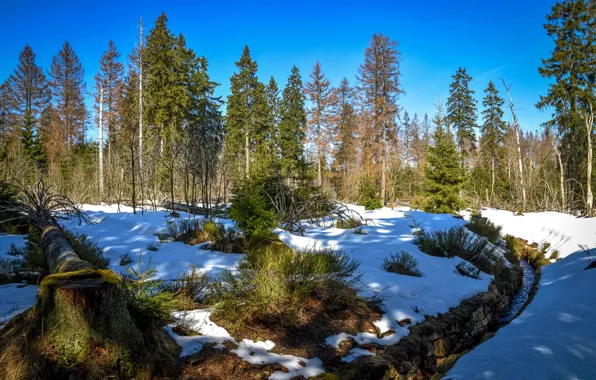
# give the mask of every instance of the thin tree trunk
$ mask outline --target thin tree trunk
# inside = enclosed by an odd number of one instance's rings
[[[131,170],[132,184],[131,182],[132,188],[132,200],[133,214],[136,214],[136,195],[135,174],[135,165],[134,144],[134,140],[133,140],[130,145],[131,153]]]
[[[565,185],[564,176],[564,169],[561,154],[554,141],[552,141],[552,144],[556,155],[558,160],[560,171],[560,181],[561,201],[562,211],[565,212],[567,208],[566,203]]]
[[[322,186],[322,178],[321,159],[321,150],[320,139],[320,135],[317,135],[317,157],[318,171],[317,184],[318,186]],[[318,128],[320,134],[320,127],[319,129]]]
[[[386,189],[386,171],[387,149],[386,130],[383,122],[383,151],[382,162],[381,191],[381,195],[382,203],[383,207],[385,205]]]
[[[248,178],[249,178],[249,168],[250,170],[249,163],[249,134],[247,129],[245,132],[245,177]]]
[[[593,209],[593,196],[591,184],[592,178],[592,167],[593,155],[592,138],[593,120],[594,116],[591,101],[590,104],[590,112],[586,116],[586,127],[588,144],[587,175],[587,199],[586,203],[588,216],[591,217]]]
[[[104,178],[103,155],[103,87],[100,87],[99,124],[99,194],[100,200],[103,200],[104,192]]]
[[[142,17],[140,20],[139,51],[139,118],[139,171],[140,193],[141,205],[143,204],[144,193],[143,170],[143,85],[142,87],[143,81],[142,54],[143,44],[143,30]],[[143,207],[141,206],[141,213],[143,213]]]
[[[492,172],[491,187],[491,198],[494,198],[495,177],[495,158],[493,155],[491,164],[492,168]],[[488,199],[487,200],[488,202]]]

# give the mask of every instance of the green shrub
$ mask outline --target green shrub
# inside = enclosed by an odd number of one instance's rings
[[[481,236],[485,237],[493,244],[497,244],[501,234],[502,227],[496,225],[487,219],[479,216],[475,217],[473,216],[470,222],[466,226],[469,230]]]
[[[478,279],[480,278],[480,272],[477,268],[470,264],[464,261],[463,261],[456,265],[455,269],[456,273],[458,273],[463,276],[466,276],[471,278]]]
[[[547,250],[551,245],[548,243],[544,243],[540,248],[535,245],[533,246],[528,245],[526,240],[514,237],[510,235],[506,235],[504,239],[506,243],[506,247],[508,252],[506,255],[509,261],[516,260],[518,263],[520,259],[525,260],[536,269],[540,268],[551,263],[545,256]]]
[[[386,271],[409,276],[421,277],[421,273],[418,267],[418,260],[414,256],[407,252],[403,251],[397,253],[392,253],[389,257],[384,259],[383,267]]]
[[[138,266],[126,268],[128,272],[123,275],[122,289],[124,290],[128,308],[131,315],[139,327],[146,327],[166,324],[171,318],[171,312],[177,308],[178,304],[174,294],[163,286],[163,281],[155,278],[157,271],[154,267],[151,267],[151,258],[146,266],[143,270],[141,263],[142,251],[139,255]]]
[[[277,218],[274,212],[269,209],[265,200],[262,196],[257,193],[250,192],[250,189],[241,189],[239,193],[232,199],[232,204],[229,211],[230,215],[234,220],[245,235],[249,238],[254,234],[263,234],[278,226]]]
[[[158,251],[159,247],[158,249],[157,245],[153,244],[149,244],[146,249],[149,251]]]
[[[197,300],[204,297],[210,285],[210,280],[207,274],[193,265],[190,270],[181,274],[180,276],[163,284],[162,289],[174,294],[174,296],[177,301],[177,310],[189,310],[197,308]]]
[[[282,243],[274,243],[260,250],[255,250],[247,255],[236,272],[228,270],[223,273],[219,280],[214,283],[213,296],[216,317],[221,318],[234,324],[272,323],[283,326],[296,326],[308,303],[308,299],[313,297],[321,300],[328,310],[339,309],[361,301],[352,288],[360,279],[358,268],[359,264],[344,253],[328,250],[301,252],[294,252]]]
[[[365,210],[372,210],[377,209],[383,207],[382,200],[380,197],[380,186],[370,177],[364,177],[360,182],[359,191],[358,196],[359,200],[358,204],[365,207]]]
[[[486,273],[495,274],[497,268],[494,262],[497,256],[494,249],[486,238],[479,237],[469,233],[465,227],[452,227],[451,229],[433,232],[433,233],[416,236],[414,242],[419,248],[423,252],[432,256],[447,257],[451,258],[457,256],[468,261],[476,267]]]
[[[341,229],[353,229],[365,225],[365,223],[360,219],[355,218],[351,217],[347,217],[349,218],[338,219],[336,223],[335,227]]]
[[[122,266],[126,266],[132,263],[133,261],[131,256],[130,253],[127,252],[120,255],[119,265]]]
[[[7,255],[14,257],[13,265],[16,272],[35,272],[40,274],[40,278],[42,278],[49,274],[48,271],[47,259],[41,243],[41,238],[39,234],[31,232],[24,247],[18,249],[13,243]]]

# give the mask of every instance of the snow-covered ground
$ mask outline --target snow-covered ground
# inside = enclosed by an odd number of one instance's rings
[[[137,266],[140,253],[142,269],[146,268],[151,258],[151,267],[157,268],[157,276],[165,280],[176,278],[194,266],[210,275],[215,275],[225,268],[235,267],[243,255],[239,254],[227,254],[200,249],[200,247],[187,245],[181,242],[160,242],[156,234],[166,231],[166,218],[169,214],[167,210],[149,211],[142,215],[139,211],[133,215],[131,207],[121,206],[119,214],[116,205],[83,205],[82,207],[95,224],[83,224],[79,226],[76,220],[64,223],[65,227],[73,233],[86,234],[92,241],[96,241],[103,250],[104,256],[110,260],[109,268],[118,272],[125,271],[120,265],[120,256],[128,252],[133,261],[132,265]],[[218,221],[228,225],[234,224],[231,220],[222,219]],[[152,251],[147,249],[150,244],[157,246],[157,251]],[[180,220],[187,217],[187,213],[180,213],[180,218],[169,220]]]
[[[523,216],[514,216],[511,212],[496,210],[486,210],[481,213],[495,223],[503,226],[503,233],[540,243],[546,241],[551,243],[564,259],[543,268],[538,291],[532,301],[519,317],[509,325],[499,330],[495,336],[461,358],[447,375],[445,379],[596,379],[596,269],[584,270],[588,264],[585,253],[579,249],[578,245],[586,245],[593,249],[596,245],[596,219],[577,218],[559,213],[529,213]],[[596,256],[594,249],[592,255]]]
[[[502,226],[502,235],[510,235],[527,240],[530,244],[535,243],[541,244],[547,242],[551,244],[549,251],[558,250],[560,259],[578,251],[578,244],[582,244],[592,246],[596,245],[596,218],[577,218],[572,215],[554,212],[525,213],[523,216],[515,216],[513,212],[504,210],[490,209],[482,209],[482,216],[487,218],[497,225]]]
[[[382,333],[391,329],[396,332],[379,339],[376,334],[362,332],[352,337],[361,344],[373,342],[378,344],[393,345],[409,333],[408,326],[399,326],[397,322],[408,318],[414,324],[424,320],[424,316],[444,313],[464,300],[478,293],[487,291],[491,277],[485,274],[478,280],[462,276],[455,272],[455,266],[462,260],[456,257],[450,259],[430,256],[420,252],[417,246],[413,244],[413,222],[415,221],[428,232],[464,225],[466,221],[444,214],[430,214],[418,211],[382,209],[371,211],[365,211],[357,206],[349,206],[355,208],[365,218],[370,220],[366,235],[354,234],[354,230],[347,230],[330,227],[315,227],[308,229],[304,236],[299,236],[286,232],[278,231],[281,240],[294,249],[306,249],[316,247],[330,247],[344,251],[361,262],[360,270],[363,274],[362,295],[371,295],[381,292],[384,299],[383,303],[386,310],[382,318],[376,324]],[[388,272],[382,268],[383,260],[392,253],[406,250],[418,260],[422,277],[411,277]],[[342,340],[348,338],[347,333],[327,338],[327,344],[337,347]]]
[[[7,284],[0,286],[0,325],[3,325],[16,315],[29,308],[35,305],[38,288],[37,286],[31,285],[26,286],[22,284]],[[22,247],[26,244],[25,235],[0,235],[0,258],[5,259],[13,259],[8,254],[12,243],[18,247]]]

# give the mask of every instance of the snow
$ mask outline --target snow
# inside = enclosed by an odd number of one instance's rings
[[[393,210],[384,208],[371,211],[357,210],[363,217],[370,220],[366,227],[367,235],[354,234],[352,230],[345,230],[332,227],[313,227],[307,230],[303,237],[279,230],[276,231],[283,242],[295,249],[306,249],[328,247],[344,251],[361,262],[360,270],[363,274],[363,283],[360,293],[364,296],[381,295],[385,311],[381,320],[374,322],[381,334],[391,331],[395,332],[379,338],[376,333],[362,332],[355,335],[341,334],[327,338],[326,344],[337,347],[342,340],[351,337],[360,344],[373,343],[384,345],[393,345],[409,333],[407,326],[401,327],[397,322],[407,318],[414,324],[423,321],[425,315],[435,315],[446,312],[466,299],[487,290],[492,277],[483,273],[478,281],[455,273],[454,268],[462,259],[433,257],[420,252],[417,246],[413,244],[413,222],[415,221],[428,232],[464,225],[465,221],[446,214],[431,214],[405,209]],[[392,253],[404,250],[417,257],[423,277],[412,277],[386,272],[382,267],[383,260]]]
[[[37,297],[38,287],[33,285],[10,283],[12,284],[0,285],[0,326],[6,323],[11,319],[18,314],[32,307],[36,303]]]
[[[286,380],[300,375],[306,378],[324,373],[321,360],[317,358],[307,359],[291,355],[285,355],[269,352],[275,347],[275,343],[269,340],[265,341],[255,341],[244,339],[239,343],[223,328],[217,325],[209,319],[211,312],[210,308],[190,311],[172,313],[177,322],[163,327],[166,331],[178,345],[182,347],[181,357],[192,355],[201,351],[204,344],[216,343],[215,348],[223,348],[223,342],[230,342],[238,346],[230,351],[251,364],[279,364],[288,369],[287,373],[280,371],[273,372],[269,379]],[[200,335],[182,336],[175,333],[173,329],[178,323]]]
[[[36,302],[38,287],[34,285],[23,286],[25,284],[10,283],[12,284],[0,285],[0,326],[6,323],[11,319],[18,314],[32,307]],[[20,248],[25,246],[26,242],[25,235],[0,235],[0,258],[11,259],[12,257],[7,254],[12,244]]]
[[[578,244],[584,244],[592,247],[596,241],[596,219],[578,218],[568,214],[553,212],[525,213],[523,216],[515,216],[513,212],[509,211],[492,209],[482,209],[482,216],[487,218],[497,225],[502,226],[502,235],[510,235],[527,240],[529,244],[536,243],[540,244],[547,242],[551,244],[549,251],[558,250],[560,259],[578,251]]]
[[[275,380],[288,380],[292,378],[301,376],[305,378],[309,378],[324,373],[322,362],[319,358],[306,359],[291,355],[283,355],[270,352],[275,346],[275,343],[269,340],[263,341],[254,341],[247,339],[243,339],[238,346],[238,348],[231,351],[246,361],[252,364],[279,364],[288,369],[287,373],[280,371],[274,371],[268,379]]]
[[[132,207],[120,206],[120,214],[116,205],[82,205],[82,208],[95,223],[78,225],[76,220],[64,222],[64,226],[73,233],[82,233],[90,237],[91,241],[96,241],[103,250],[104,256],[110,260],[109,268],[117,272],[123,273],[125,269],[119,265],[121,254],[129,253],[133,261],[130,265],[137,267],[140,252],[142,268],[146,268],[151,258],[151,266],[156,268],[158,277],[165,280],[176,278],[194,266],[210,275],[216,275],[226,268],[234,268],[244,255],[240,254],[229,254],[200,249],[199,245],[192,246],[179,242],[160,242],[156,234],[166,232],[166,218],[170,213],[162,208],[157,211],[148,211],[142,215],[138,209],[136,214],[132,214]],[[233,225],[233,221],[224,219],[216,220],[228,226]],[[180,212],[180,218],[167,218],[171,220],[181,220],[187,217],[186,213]],[[156,245],[158,251],[151,251],[146,248],[151,244]]]
[[[596,269],[584,270],[588,264],[585,253],[578,248],[579,244],[594,248],[596,240],[596,219],[575,218],[564,214],[550,212],[540,213],[529,213],[522,216],[514,216],[509,211],[487,210],[481,213],[495,223],[503,225],[503,232],[538,243],[550,241],[565,259],[542,268],[539,290],[532,301],[517,319],[497,332],[496,336],[477,347],[473,351],[459,359],[453,368],[444,379],[596,379],[596,298],[594,294],[596,287]],[[592,256],[596,256],[596,252],[592,248]]]
[[[204,344],[211,343],[216,343],[215,348],[223,348],[223,342],[232,342],[237,344],[236,340],[223,328],[210,321],[211,309],[200,309],[191,311],[175,312],[171,315],[176,319],[176,323],[165,326],[165,330],[180,347],[182,347],[181,357],[187,356],[200,352]],[[181,336],[175,333],[173,329],[177,324],[181,324],[185,327],[199,334],[190,336]]]
[[[375,355],[375,354],[367,350],[359,348],[352,348],[349,354],[342,358],[342,361],[349,363],[350,362],[361,356],[370,356]]]
[[[0,258],[13,258],[7,254],[10,250],[12,243],[18,248],[23,248],[26,244],[26,235],[16,235],[0,234]]]

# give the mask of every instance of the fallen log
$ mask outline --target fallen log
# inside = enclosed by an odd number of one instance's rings
[[[52,195],[47,187],[38,184],[35,192],[24,189],[26,201],[11,206],[25,214],[41,236],[42,245],[50,274],[41,281],[37,305],[23,316],[16,318],[0,331],[0,363],[14,363],[10,365],[0,365],[0,378],[45,379],[61,378],[86,379],[125,378],[148,378],[157,373],[168,373],[176,371],[175,346],[160,328],[154,326],[139,328],[129,309],[129,297],[122,285],[122,277],[108,269],[101,269],[80,258],[56,220],[58,216],[66,214],[81,217],[81,211],[65,197]],[[59,207],[54,206],[53,200],[60,199]],[[9,371],[19,371],[17,376]]]

